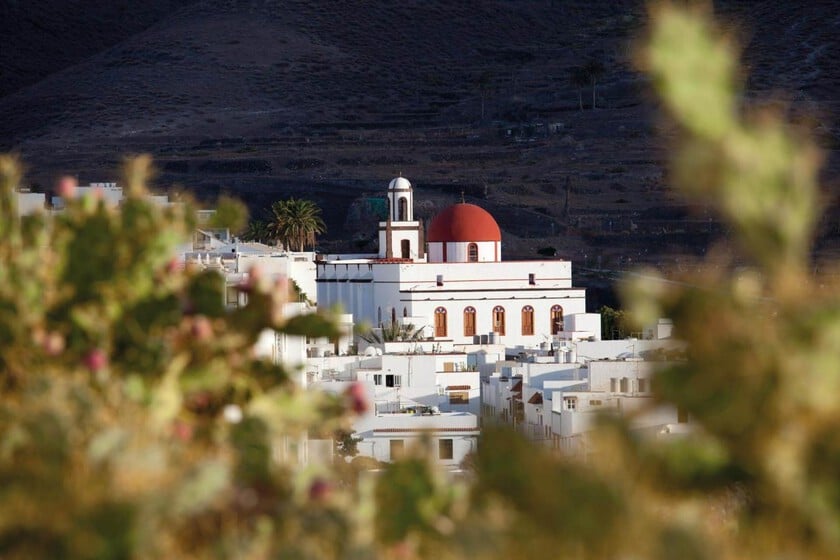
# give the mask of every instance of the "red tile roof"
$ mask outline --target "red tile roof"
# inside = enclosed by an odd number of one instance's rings
[[[543,400],[542,393],[538,392],[535,392],[528,401],[529,404],[543,404]]]

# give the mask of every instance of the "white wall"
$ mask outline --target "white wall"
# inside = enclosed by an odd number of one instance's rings
[[[431,263],[469,263],[469,245],[472,243],[464,242],[428,242],[428,261]],[[484,241],[480,242],[475,242],[477,249],[478,262],[499,262],[501,259],[501,243],[492,241]]]
[[[79,186],[75,188],[73,198],[80,198],[89,195],[100,197],[108,207],[116,207],[123,200],[123,189],[115,183],[109,182],[103,183],[92,183],[87,186]],[[52,196],[52,204],[55,209],[62,209],[65,205],[65,201],[59,196]]]
[[[574,313],[567,316],[564,322],[564,330],[574,334],[573,338],[579,338],[592,336],[597,340],[601,340],[602,336],[601,328],[602,326],[600,313]]]
[[[239,257],[235,257],[236,253],[231,251],[232,257],[237,259],[236,272],[248,272],[253,266],[258,266],[265,275],[271,277],[287,277],[294,281],[302,291],[313,303],[317,303],[317,289],[315,279],[316,269],[314,261],[314,253],[308,252],[281,252],[272,250],[269,246],[264,246],[266,252],[243,253],[244,246],[239,249]],[[237,245],[228,245],[231,250],[237,247]]]
[[[301,367],[306,362],[306,341],[305,337],[280,333],[270,329],[264,329],[254,347],[255,356],[271,359],[274,363],[282,365],[292,374],[293,378],[300,386],[305,387],[307,383],[305,372]],[[306,313],[313,313],[315,309],[304,304],[295,302],[289,302],[284,305],[283,312],[285,316],[290,317]]]
[[[317,263],[317,301],[328,308],[339,304],[347,313],[352,313],[358,323],[365,322],[375,326],[406,315],[425,318],[425,325],[434,325],[434,312],[439,306],[447,309],[447,338],[459,344],[473,343],[472,336],[464,336],[463,309],[469,306],[476,308],[476,334],[487,334],[493,330],[492,313],[494,306],[501,305],[505,310],[505,334],[501,341],[509,347],[520,345],[536,347],[551,334],[550,310],[553,305],[561,305],[565,316],[585,312],[585,291],[571,287],[571,263],[564,261],[536,261],[493,263],[380,263],[368,260],[337,260]],[[534,335],[522,335],[522,308],[527,305],[534,307]],[[529,283],[529,274],[534,274],[534,284]],[[438,275],[443,285],[437,286]]]
[[[650,362],[634,359],[627,360],[616,360],[592,361],[588,363],[589,368],[590,390],[624,394],[635,393],[650,394],[650,382],[656,362]],[[640,386],[639,379],[645,380],[644,386]],[[622,379],[623,383],[625,389],[622,389]]]
[[[411,446],[420,446],[422,438],[428,438],[433,456],[437,457],[440,439],[451,439],[453,455],[451,459],[437,459],[438,463],[449,466],[455,466],[461,463],[468,453],[475,451],[479,431],[477,417],[470,414],[452,413],[439,415],[427,416],[405,414],[379,415],[371,422],[356,427],[356,435],[364,440],[358,444],[359,455],[372,457],[380,461],[389,462],[396,458],[391,456],[391,440],[402,440],[406,451],[410,451]]]
[[[13,196],[17,210],[18,217],[31,214],[37,211],[45,211],[46,203],[46,196],[44,193],[22,192],[14,191]]]
[[[391,246],[392,258],[402,258],[401,242],[405,240],[409,242],[409,258],[416,260],[420,258],[421,249],[419,242],[419,222],[402,222],[392,223],[391,228]],[[380,222],[378,235],[379,243],[379,258],[387,258],[387,233],[386,222]]]

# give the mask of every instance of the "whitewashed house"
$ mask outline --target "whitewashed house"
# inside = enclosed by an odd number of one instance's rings
[[[311,386],[334,392],[343,391],[352,383],[360,383],[365,389],[370,407],[367,413],[354,422],[355,437],[363,439],[358,446],[359,454],[383,461],[390,461],[425,438],[429,439],[438,460],[443,465],[453,467],[459,465],[468,453],[476,448],[479,429],[478,414],[480,407],[480,364],[484,364],[486,354],[468,353],[449,344],[422,339],[421,341],[391,342],[368,346],[360,355],[335,355],[310,357],[307,361],[307,377]]]
[[[673,406],[654,403],[651,392],[651,379],[656,367],[663,363],[647,361],[637,357],[619,359],[597,360],[588,362],[589,378],[587,384],[558,388],[547,388],[546,392],[551,392],[551,430],[553,446],[566,454],[587,455],[595,452],[590,437],[597,416],[604,413],[621,415],[629,420],[631,429],[655,437],[685,433],[690,430],[689,415]]]
[[[32,192],[24,189],[19,189],[12,192],[13,202],[17,210],[18,217],[32,214],[39,211],[46,212],[46,197],[45,193]]]

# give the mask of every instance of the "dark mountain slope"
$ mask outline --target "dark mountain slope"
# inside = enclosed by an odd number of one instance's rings
[[[131,0],[4,0],[0,5],[0,36],[2,40],[0,51],[0,97],[37,82],[53,73],[73,65],[149,27],[163,18],[171,16],[174,11],[188,4],[193,0],[157,0],[142,2]]]
[[[72,172],[83,181],[112,180],[122,153],[153,152],[161,169],[159,186],[179,184],[209,198],[224,190],[244,196],[256,212],[274,197],[292,195],[312,197],[325,207],[331,239],[365,241],[365,199],[379,195],[390,177],[401,172],[415,181],[424,214],[464,195],[495,212],[504,230],[507,255],[534,256],[537,248],[550,245],[583,262],[622,265],[640,260],[663,262],[670,253],[700,251],[721,232],[703,208],[688,207],[664,187],[669,128],[657,115],[645,82],[630,66],[630,44],[643,28],[647,14],[641,2],[531,1],[337,1],[205,0],[183,4],[147,28],[0,100],[0,148],[18,150],[33,170],[28,179],[48,187],[57,173]],[[838,25],[835,10],[827,3],[726,2],[715,6],[719,15],[743,31],[750,101],[780,90],[789,92],[790,114],[814,132],[829,152],[828,177],[836,174],[837,44],[830,40]],[[591,111],[592,90],[569,85],[570,70],[595,57],[606,67],[595,93],[597,110]],[[823,251],[837,244],[829,219],[824,227]],[[157,15],[165,4],[150,0],[141,8]],[[114,14],[92,10],[90,16],[106,20]],[[39,49],[51,53],[57,45],[48,41]]]

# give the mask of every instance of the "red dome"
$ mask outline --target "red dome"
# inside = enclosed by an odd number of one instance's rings
[[[437,215],[432,221],[428,229],[426,237],[428,242],[475,242],[488,241],[501,242],[501,233],[499,227],[492,215],[478,206],[467,203],[458,203],[447,208]]]

